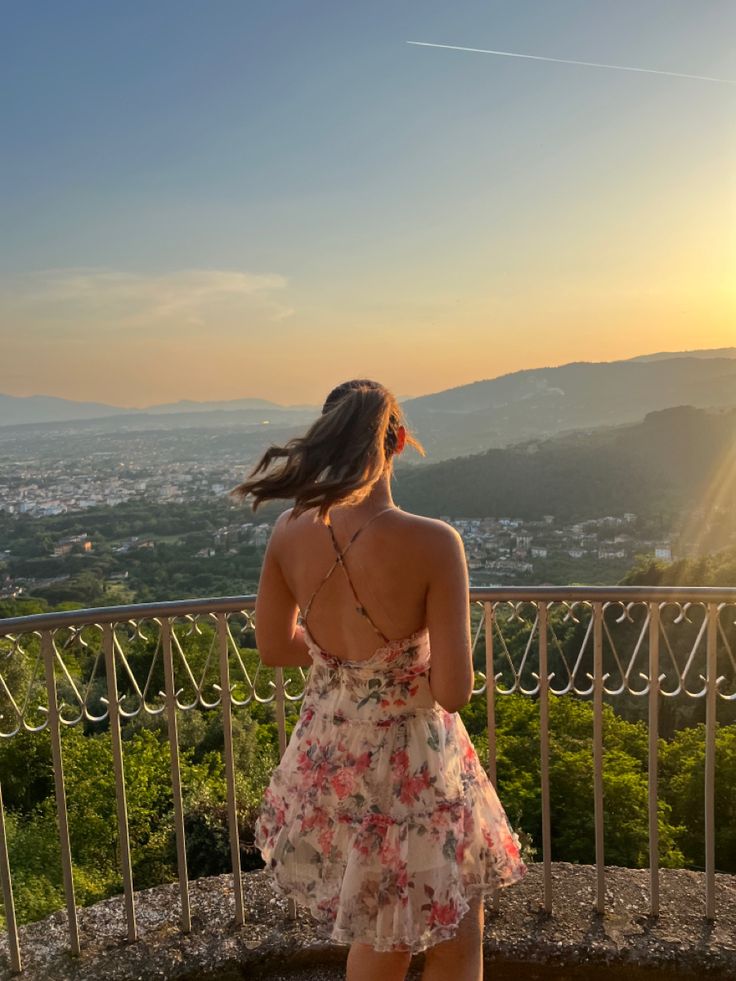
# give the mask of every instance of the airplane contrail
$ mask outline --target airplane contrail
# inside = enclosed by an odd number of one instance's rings
[[[736,85],[736,80],[637,67],[615,65],[574,60],[505,51],[467,47],[455,45],[410,40],[405,43],[412,45],[494,55],[508,57],[598,68],[622,71],[653,74],[665,76]]]

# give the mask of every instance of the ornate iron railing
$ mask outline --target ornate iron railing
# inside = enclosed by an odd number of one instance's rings
[[[0,620],[0,739],[48,729],[50,734],[64,890],[72,954],[80,951],[62,753],[62,729],[82,723],[108,723],[111,737],[123,890],[129,941],[138,939],[128,823],[122,733],[125,721],[140,715],[164,715],[169,742],[182,930],[191,930],[191,921],[177,715],[197,708],[221,710],[236,924],[244,921],[232,725],[233,713],[254,702],[274,704],[281,754],[286,747],[286,705],[302,698],[306,673],[301,669],[265,669],[255,653],[254,595],[90,609]],[[736,588],[598,587],[471,588],[470,596],[476,681],[474,695],[487,694],[490,778],[496,782],[495,698],[515,692],[536,697],[539,705],[543,883],[545,911],[552,911],[552,888],[549,767],[549,695],[573,694],[593,698],[594,813],[597,911],[604,912],[605,880],[603,821],[603,697],[628,695],[647,699],[650,885],[650,912],[659,911],[657,761],[659,696],[705,699],[705,918],[716,917],[714,826],[715,740],[718,701],[736,701],[736,659],[734,653]],[[0,874],[12,969],[21,967],[0,777]]]

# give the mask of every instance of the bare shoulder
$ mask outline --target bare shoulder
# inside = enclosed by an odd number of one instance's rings
[[[279,514],[274,523],[274,530],[278,528],[280,530],[284,528],[289,521],[294,510],[294,508],[290,507]]]
[[[456,530],[445,521],[397,509],[393,514],[386,515],[384,519],[398,532],[403,548],[408,547],[430,560],[462,548],[462,539]],[[271,537],[278,548],[296,542],[304,533],[308,533],[318,521],[315,510],[308,510],[295,517],[293,515],[294,508],[290,507],[279,514],[274,524]]]
[[[293,505],[280,513],[274,522],[271,537],[278,546],[283,543],[287,546],[298,542],[300,538],[317,524],[323,524],[317,515],[316,509],[308,509],[295,516]]]
[[[280,513],[275,520],[271,531],[270,540],[272,547],[278,547],[289,533],[289,527],[295,523],[289,520],[293,511],[293,506]]]
[[[456,550],[462,546],[462,538],[455,528],[443,520],[401,511],[400,516],[406,523],[406,527],[416,536],[417,542],[421,541],[429,552],[435,555],[440,554],[445,554],[449,551]]]

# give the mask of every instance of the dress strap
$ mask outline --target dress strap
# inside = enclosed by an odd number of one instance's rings
[[[387,511],[394,511],[399,509],[395,507],[390,506],[383,509],[372,516],[353,533],[344,550],[341,551],[335,537],[331,522],[327,526],[331,536],[333,544],[338,555],[342,557],[345,554],[361,532],[377,518]]]
[[[302,614],[302,623],[306,623],[308,612],[316,595],[338,565],[342,567],[357,605],[356,610],[369,621],[375,632],[388,644],[389,640],[373,621],[360,600],[358,596],[344,560],[344,556],[358,536],[370,523],[382,514],[390,510],[397,510],[390,506],[372,516],[354,532],[344,550],[341,550],[335,537],[331,522],[327,525],[337,557],[328,571],[312,594]]]

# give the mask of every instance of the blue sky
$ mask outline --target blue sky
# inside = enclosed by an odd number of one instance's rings
[[[343,373],[379,376],[402,394],[417,394],[512,370],[585,357],[600,360],[668,347],[725,345],[733,325],[735,86],[406,46],[411,39],[736,78],[734,4],[672,0],[482,3],[164,2],[63,2],[7,5],[0,54],[4,144],[0,204],[7,232],[0,240],[0,326],[13,358],[0,371],[0,390],[22,395],[37,391],[137,404],[179,397],[260,396],[285,401],[317,401]],[[151,366],[123,384],[100,381],[105,364],[126,354],[138,366],[170,361],[172,372],[165,385]],[[283,364],[287,349],[299,360],[298,371]]]

